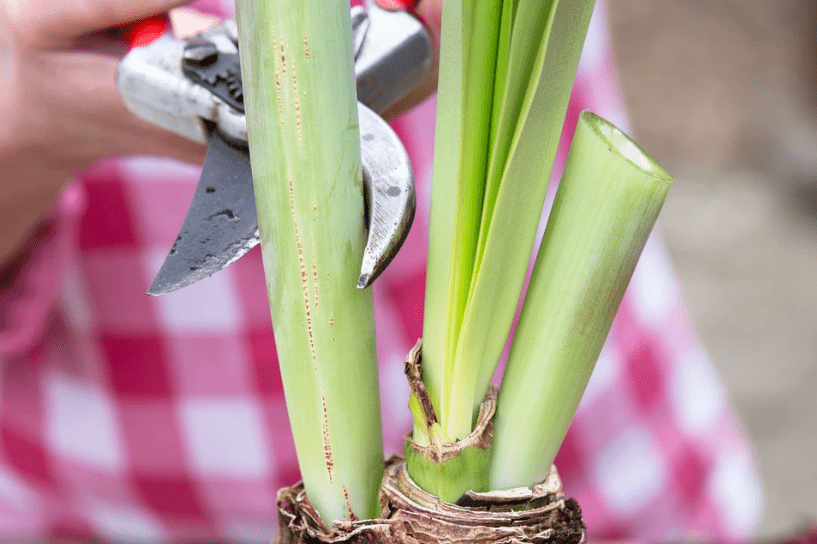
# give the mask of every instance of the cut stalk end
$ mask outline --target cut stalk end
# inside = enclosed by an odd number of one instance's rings
[[[648,238],[673,180],[672,176],[616,127],[592,113],[584,112],[580,117],[570,152],[538,255],[503,380],[494,438],[491,488],[500,489],[532,484],[546,474],[566,433],[594,367],[642,250]]]
[[[672,184],[674,177],[653,159],[637,144],[628,136],[610,122],[589,111],[584,111],[582,115],[582,121],[608,144],[610,150],[620,155],[645,174]]]

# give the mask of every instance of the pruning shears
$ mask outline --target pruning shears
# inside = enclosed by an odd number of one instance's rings
[[[121,62],[118,71],[118,89],[128,109],[138,116],[208,146],[201,176],[179,235],[149,289],[150,296],[164,294],[206,278],[240,258],[260,242],[251,173],[238,51],[238,35],[235,21],[231,19],[184,41],[172,37],[166,14],[133,23],[122,30],[131,49]],[[351,9],[367,227],[369,231],[358,287],[368,287],[393,259],[411,228],[416,202],[412,172],[407,154],[397,135],[379,115],[423,82],[432,62],[431,40],[423,24],[412,12],[413,0],[380,0],[365,10],[358,5]]]

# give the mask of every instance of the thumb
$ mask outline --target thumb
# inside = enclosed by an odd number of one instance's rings
[[[172,8],[186,4],[191,0],[70,0],[58,2],[51,0],[6,0],[6,10],[11,23],[17,34],[29,45],[44,49],[56,48],[66,45],[76,38],[92,32],[102,30],[164,12]]]

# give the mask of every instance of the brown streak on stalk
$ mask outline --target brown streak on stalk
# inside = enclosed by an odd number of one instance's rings
[[[329,435],[328,416],[325,395],[323,391],[321,391],[321,399],[323,412],[322,425],[322,431],[324,446],[325,462],[327,470],[329,482],[331,484],[333,480],[333,467],[334,465],[330,439]]]
[[[280,122],[283,127],[284,121],[282,99],[281,74],[281,68],[277,61],[274,62],[275,68],[275,77],[277,92],[278,103],[279,115]],[[275,40],[273,37],[273,50],[275,46]]]
[[[285,78],[286,76],[285,61],[285,48],[284,43],[282,38],[281,45],[281,61],[283,68],[283,74]]]
[[[288,182],[290,197],[291,210],[293,217],[294,227],[300,267],[302,286],[304,297],[305,315],[313,365],[316,375],[318,371],[311,311],[309,299],[308,276],[305,263],[303,244],[301,240],[298,225],[294,197],[293,180],[290,172]]]
[[[349,517],[349,521],[358,521],[359,519],[355,513],[352,507],[350,500],[349,493],[344,483],[342,489],[345,503]]]
[[[315,309],[318,309],[319,294],[318,279],[318,275],[316,263],[313,261],[312,265],[313,271],[314,294],[315,298]]]
[[[298,142],[299,147],[303,146],[302,145],[302,139],[300,102],[298,90],[298,86],[296,70],[295,64],[293,64],[292,69],[294,96],[295,105],[296,123]]]
[[[314,308],[317,310],[319,302],[319,292],[318,277],[316,260],[315,253],[315,248],[317,247],[315,241],[315,232],[313,228],[310,232],[311,234],[313,252],[311,265],[312,267],[314,290]],[[313,201],[314,204],[314,198]]]
[[[308,37],[306,33],[304,35],[305,59],[309,59],[310,56],[308,42]]]
[[[313,367],[320,388],[322,407],[322,437],[324,444],[324,453],[329,482],[331,485],[333,478],[333,460],[329,433],[328,416],[325,394],[318,369],[312,319],[309,298],[308,276],[305,261],[303,244],[300,239],[294,197],[293,179],[290,172],[288,179],[291,210],[293,218],[300,267],[306,319]]]

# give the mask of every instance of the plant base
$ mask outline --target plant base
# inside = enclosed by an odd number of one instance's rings
[[[585,542],[585,527],[581,519],[581,511],[575,500],[564,498],[561,482],[554,466],[545,481],[533,488],[517,488],[501,492],[467,493],[457,504],[443,503],[415,485],[407,473],[403,459],[394,457],[387,462],[380,494],[381,518],[369,520],[336,521],[331,528],[326,527],[309,501],[301,484],[281,489],[278,494],[279,535],[272,543],[283,544],[376,543],[419,544],[445,543],[454,544],[522,544],[526,543],[581,544]]]
[[[405,362],[405,371],[413,396],[418,402],[424,420],[418,421],[415,414],[415,429],[404,436],[404,453],[408,472],[417,485],[437,497],[443,502],[458,503],[467,491],[483,492],[489,489],[489,477],[491,458],[491,447],[498,392],[496,384],[490,386],[481,405],[473,431],[465,438],[448,443],[440,442],[438,437],[433,437],[433,428],[439,426],[435,412],[422,377],[422,340],[418,340],[415,346],[408,355]],[[424,425],[430,444],[422,446],[414,440],[413,435],[419,427]]]

